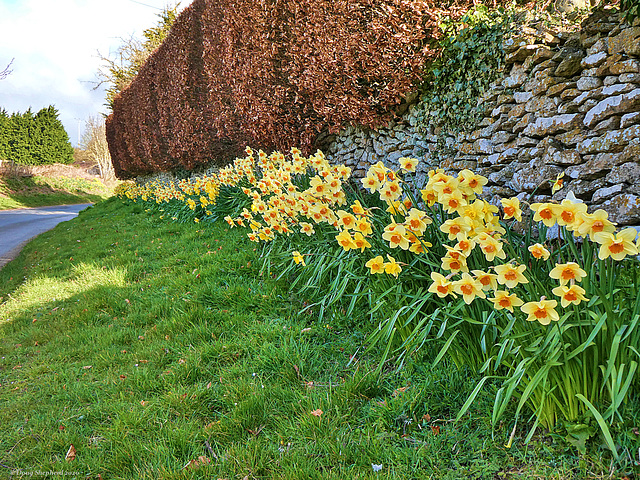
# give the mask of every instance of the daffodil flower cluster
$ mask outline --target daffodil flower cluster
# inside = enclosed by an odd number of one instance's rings
[[[251,200],[251,209],[246,209],[235,219],[229,216],[224,219],[232,226],[238,225],[251,227],[249,238],[253,241],[272,241],[277,234],[289,235],[295,231],[310,236],[315,234],[314,225],[327,224],[338,230],[335,239],[344,250],[358,249],[362,252],[371,246],[366,238],[374,232],[369,219],[370,213],[357,201],[348,207],[342,184],[350,178],[351,170],[343,165],[331,166],[320,150],[306,159],[297,148],[292,148],[290,161],[278,151],[268,156],[260,150],[256,160],[253,150],[248,147],[246,157],[236,160],[233,165],[220,171],[219,176],[222,183],[230,182],[237,183],[246,178],[248,185],[242,190]],[[309,177],[309,187],[301,188],[303,173]]]
[[[211,215],[210,206],[215,204],[219,191],[219,179],[213,174],[181,180],[177,182],[170,181],[166,182],[154,181],[141,185],[137,185],[132,182],[124,182],[118,186],[115,192],[120,198],[127,198],[135,202],[139,199],[144,202],[153,202],[160,205],[175,201],[185,204],[190,210],[195,211],[199,206],[206,215]]]
[[[472,250],[478,246],[488,262],[506,258],[503,248],[503,228],[498,225],[497,208],[473,197],[486,181],[463,171],[456,179],[442,173],[432,172],[428,185],[422,192],[425,202],[431,204],[440,203],[447,212],[459,216],[445,220],[440,228],[450,240],[459,242],[453,247],[447,246],[447,253],[442,259],[442,269],[450,272],[446,277],[436,272],[431,272],[432,284],[428,290],[441,298],[459,294],[468,305],[477,298],[486,298],[493,303],[495,310],[506,309],[513,313],[515,307],[519,307],[526,314],[529,321],[537,321],[544,325],[559,319],[556,300],[547,300],[544,296],[538,301],[525,302],[509,290],[529,282],[524,274],[526,266],[517,264],[513,261],[492,266],[493,273],[475,270],[470,273],[467,261]],[[598,255],[601,260],[610,257],[618,261],[629,255],[637,255],[640,249],[640,239],[636,241],[637,232],[632,227],[615,234],[615,225],[609,221],[605,210],[597,210],[592,214],[588,213],[586,205],[570,198],[558,203],[535,203],[529,206],[534,213],[533,220],[543,222],[548,228],[558,224],[577,237],[588,238],[600,245]],[[560,285],[553,289],[552,293],[559,298],[563,309],[588,300],[582,287],[575,284],[587,275],[575,262],[556,264],[549,276],[560,281]],[[522,220],[522,211],[518,198],[501,199],[505,219]],[[543,245],[538,243],[527,247],[533,258],[545,261],[552,255]],[[471,193],[467,184],[471,177],[480,188]],[[493,298],[486,297],[491,290]]]
[[[502,219],[499,208],[480,198],[488,179],[467,169],[452,177],[439,170],[430,170],[427,183],[421,191],[422,210],[405,190],[403,175],[415,172],[419,160],[405,157],[399,159],[399,168],[394,170],[379,162],[372,166],[361,181],[364,188],[377,195],[386,203],[389,220],[382,229],[380,222],[374,224],[372,211],[358,201],[348,204],[343,185],[350,178],[351,170],[343,165],[330,165],[321,151],[305,158],[298,149],[292,148],[288,158],[278,151],[270,154],[247,147],[245,157],[222,169],[215,175],[172,183],[156,182],[141,186],[123,183],[118,192],[123,197],[161,203],[177,200],[192,210],[199,208],[209,215],[208,206],[214,204],[222,186],[236,186],[251,202],[237,218],[225,217],[230,226],[247,226],[252,230],[248,235],[252,241],[271,241],[278,235],[289,235],[295,232],[312,237],[319,226],[325,224],[335,229],[335,241],[346,251],[371,249],[372,235],[378,235],[390,248],[421,255],[431,251],[434,228],[441,232],[452,245],[444,245],[446,252],[440,259],[441,273],[432,270],[429,291],[440,298],[460,296],[467,305],[479,298],[488,300],[496,310],[522,310],[529,320],[546,325],[558,319],[558,301],[542,298],[527,302],[517,296],[524,290],[518,286],[529,283],[527,266],[506,258],[503,221],[522,222],[523,208],[518,198],[501,199]],[[640,247],[635,230],[630,228],[617,232],[603,209],[588,214],[586,205],[571,195],[560,203],[535,203],[530,206],[534,221],[551,227],[557,224],[584,241],[589,240],[599,245],[598,258],[619,260],[638,254]],[[578,285],[585,273],[576,263],[557,263],[549,277],[560,282],[552,291],[563,309],[587,301],[585,290]],[[387,254],[387,261],[380,255],[370,257],[366,263],[370,273],[398,276],[402,271],[402,263]],[[537,243],[527,247],[531,257],[539,262],[548,261],[552,254],[544,245]],[[469,265],[478,254],[491,265],[482,270]],[[296,263],[305,267],[304,255],[296,251],[293,256]]]

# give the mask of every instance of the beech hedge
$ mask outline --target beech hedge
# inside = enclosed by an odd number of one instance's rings
[[[389,122],[395,109],[420,81],[427,63],[437,55],[438,21],[444,15],[457,16],[473,5],[473,0],[460,0],[446,4],[430,0],[225,0],[196,0],[179,15],[166,40],[151,56],[131,85],[113,100],[113,113],[107,119],[107,137],[116,174],[122,179],[155,172],[182,169],[191,170],[212,163],[223,165],[242,155],[245,145],[283,152],[295,144],[306,154],[317,147],[320,132],[333,133],[350,124],[376,128]]]

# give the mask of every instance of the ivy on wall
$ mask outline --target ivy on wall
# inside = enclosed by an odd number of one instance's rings
[[[455,133],[474,125],[481,114],[481,108],[478,104],[478,99],[494,80],[500,76],[504,66],[503,40],[514,24],[514,15],[502,8],[490,10],[485,6],[480,6],[472,10],[456,21],[448,20],[442,24],[444,35],[441,41],[442,53],[429,67],[425,73],[425,79],[421,87],[422,94],[418,109],[418,126],[423,132],[438,133],[442,132]]]
[[[640,0],[620,0],[620,8],[623,18],[627,23],[632,24],[638,18],[640,18]]]

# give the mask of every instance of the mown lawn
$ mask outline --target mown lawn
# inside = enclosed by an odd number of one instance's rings
[[[286,283],[260,274],[260,247],[248,241],[242,229],[229,230],[227,224],[176,224],[114,198],[100,203],[31,242],[17,259],[0,271],[0,477],[41,472],[67,472],[66,478],[152,479],[205,478],[246,479],[602,478],[619,477],[629,472],[612,469],[606,446],[591,445],[588,455],[581,455],[559,436],[541,434],[526,446],[522,440],[528,429],[524,424],[511,448],[504,447],[511,425],[490,429],[493,391],[482,392],[468,414],[458,424],[452,421],[478,380],[444,362],[433,368],[431,351],[397,371],[390,364],[380,376],[373,373],[383,352],[365,351],[364,340],[374,326],[353,324],[347,317],[337,325],[319,323],[313,313],[298,314],[303,300],[289,296]]]
[[[82,178],[72,178],[61,176],[45,176],[41,175],[31,176],[24,176],[0,175],[0,210],[57,205],[67,204],[94,203],[107,198],[112,194],[111,189],[107,187],[99,180],[89,180]]]

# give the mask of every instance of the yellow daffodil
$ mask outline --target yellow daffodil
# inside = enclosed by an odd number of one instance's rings
[[[476,297],[487,298],[484,292],[482,283],[467,273],[463,273],[461,279],[453,282],[454,290],[457,293],[463,296],[463,299],[466,304],[470,304]]]
[[[424,189],[420,190],[421,195],[425,203],[430,207],[434,205],[437,202],[438,198],[438,194],[432,187],[428,186]]]
[[[484,291],[493,290],[497,290],[497,275],[485,272],[481,270],[472,270],[471,272],[474,276],[476,280],[480,282]]]
[[[552,194],[554,194],[558,191],[563,187],[564,178],[564,172],[561,172],[557,177],[555,181],[552,186]]]
[[[442,269],[455,273],[460,272],[458,271],[468,272],[468,266],[467,268],[466,258],[462,255],[455,255],[450,251],[441,259],[442,265]]]
[[[297,251],[293,251],[292,253],[294,261],[297,264],[302,264],[304,267],[306,264],[304,258],[304,257],[301,253]]]
[[[409,250],[410,251],[416,254],[420,254],[425,253],[427,248],[432,247],[431,243],[426,241],[419,237],[415,236],[411,239],[411,244]]]
[[[367,218],[362,218],[357,220],[353,230],[357,231],[366,236],[372,234],[372,227],[370,223],[365,219]]]
[[[373,258],[366,262],[365,266],[370,269],[370,274],[383,273],[384,271],[384,262],[385,264],[383,257],[379,255],[374,258]]]
[[[563,199],[560,205],[554,205],[554,209],[558,225],[567,227],[569,231],[575,230],[576,223],[579,219],[580,214],[586,213],[588,207],[583,203],[575,203],[567,199]]]
[[[549,274],[550,277],[554,279],[558,279],[562,286],[570,282],[578,281],[579,282],[587,275],[585,271],[575,262],[569,262],[562,264],[558,264],[553,268]]]
[[[488,179],[480,175],[478,175],[467,169],[463,169],[459,174],[458,178],[460,181],[460,188],[464,190],[465,189],[469,189],[473,193],[480,195],[483,191],[483,187],[488,183]]]
[[[582,213],[581,216],[582,221],[577,231],[580,236],[584,236],[588,235],[593,240],[596,233],[604,232],[613,233],[615,232],[615,225],[608,220],[608,213],[602,209],[598,209],[591,214],[587,213]]]
[[[550,253],[544,246],[539,243],[529,246],[528,249],[534,258],[538,259],[542,259],[546,261],[550,257]]]
[[[363,253],[365,249],[371,247],[371,245],[366,239],[363,235],[358,232],[357,231],[354,235],[353,240],[355,244],[355,248],[361,250]]]
[[[454,240],[462,234],[466,234],[471,230],[471,226],[467,223],[463,217],[457,217],[455,218],[446,220],[439,228],[443,232],[447,234],[449,240]]]
[[[415,172],[417,164],[418,164],[418,160],[414,158],[404,157],[399,158],[399,163],[403,171],[408,172]]]
[[[344,230],[339,234],[335,237],[338,242],[343,248],[346,251],[357,248],[355,242],[348,230]]]
[[[403,202],[399,200],[394,200],[396,201],[387,201],[388,207],[386,210],[386,212],[399,215],[400,214],[406,214],[406,211],[405,206]]]
[[[493,261],[496,257],[501,259],[505,259],[506,255],[503,250],[502,243],[491,235],[482,231],[475,239],[477,243],[480,247],[484,254],[487,261]]]
[[[465,233],[462,233],[457,236],[458,241],[454,248],[459,251],[463,253],[465,256],[469,256],[475,247],[476,243],[474,239],[469,239]]]
[[[520,207],[520,200],[515,197],[508,199],[501,199],[501,203],[503,207],[505,219],[515,218],[518,222],[522,222],[522,211]]]
[[[530,205],[531,210],[535,212],[533,219],[536,222],[542,221],[547,227],[552,227],[556,222],[555,205],[548,203],[535,203]]]
[[[360,216],[368,216],[369,212],[362,206],[359,200],[355,200],[353,204],[352,206],[351,204],[351,209],[354,214]]]
[[[313,227],[314,226],[306,222],[302,222],[298,225],[300,226],[300,231],[308,236],[312,236],[315,232]]]
[[[632,228],[627,228],[615,234],[604,232],[599,232],[594,235],[594,239],[600,246],[598,257],[602,260],[611,257],[618,262],[623,259],[628,255],[638,255],[638,247],[634,244],[638,232]]]
[[[557,301],[553,300],[547,300],[543,298],[538,302],[528,302],[520,307],[522,311],[528,315],[526,320],[531,321],[536,321],[544,325],[549,325],[551,321],[559,321],[559,316],[555,309],[557,305]]]
[[[431,219],[422,211],[415,208],[412,208],[408,213],[405,219],[405,225],[413,232],[417,234],[423,234],[428,224],[432,223]]]
[[[560,297],[562,307],[565,308],[569,305],[572,304],[578,305],[583,301],[589,300],[583,295],[586,293],[584,289],[577,285],[565,286],[567,285],[560,285],[562,286],[555,287],[552,291],[556,296]]]
[[[428,291],[437,295],[441,298],[445,297],[453,292],[453,284],[445,277],[442,274],[432,271],[430,275],[433,282],[429,288]]]
[[[523,273],[526,269],[526,265],[514,265],[510,263],[495,266],[494,269],[497,275],[497,282],[509,288],[513,288],[520,284],[525,284],[529,282]]]
[[[400,224],[392,223],[386,227],[384,232],[382,236],[383,239],[389,242],[389,247],[394,248],[399,247],[404,250],[409,250],[409,241],[406,230],[404,226]]]
[[[506,309],[512,313],[514,312],[514,307],[518,307],[523,306],[524,302],[514,294],[510,294],[506,291],[502,290],[496,290],[494,294],[494,298],[488,298],[494,305],[494,309],[499,310]]]
[[[466,222],[473,228],[481,226],[486,215],[485,212],[485,206],[486,202],[479,200],[475,200],[472,204],[462,207],[460,213],[460,217],[463,217]]]
[[[396,200],[401,197],[402,193],[402,189],[397,181],[391,181],[393,182],[388,182],[379,190],[380,198],[384,201],[392,201]]]
[[[327,193],[329,189],[323,178],[319,176],[314,176],[311,180],[309,189],[311,193],[317,197],[322,197]]]
[[[397,277],[398,275],[402,270],[400,264],[396,262],[394,258],[387,254],[388,262],[384,264],[384,269],[386,274],[389,274],[394,276]]]
[[[440,195],[439,201],[442,205],[447,213],[452,213],[456,212],[463,207],[467,205],[467,201],[460,190],[456,189],[452,193]]]
[[[439,197],[450,195],[457,191],[460,183],[458,179],[445,175],[439,176],[434,176],[429,182],[437,193]],[[461,194],[463,192],[458,192]]]
[[[356,218],[354,215],[343,210],[339,210],[335,213],[337,213],[339,219],[338,221],[338,225],[343,227],[348,230],[354,228],[356,223]]]

